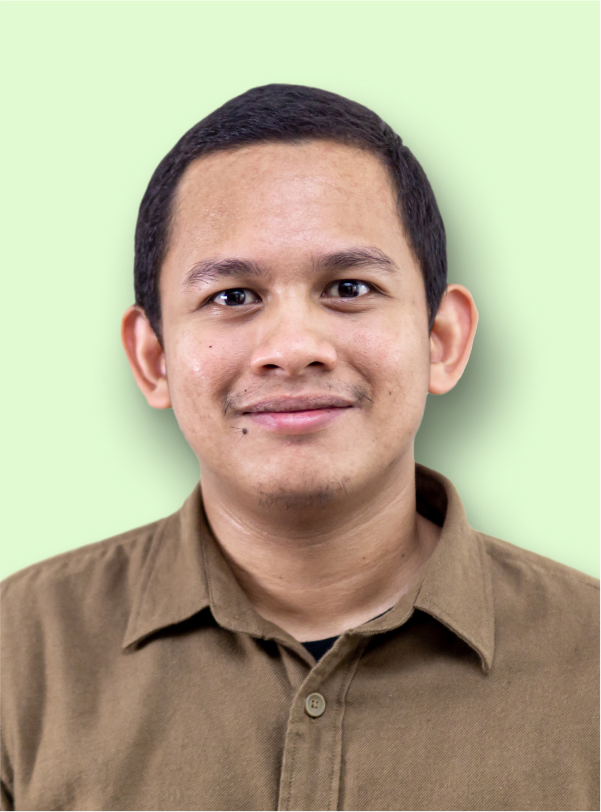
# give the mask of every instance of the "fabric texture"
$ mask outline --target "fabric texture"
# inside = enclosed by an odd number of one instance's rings
[[[416,466],[417,510],[443,527],[440,541],[417,581],[389,612],[341,635],[317,663],[301,642],[255,613],[235,579],[207,525],[198,485],[179,512],[161,521],[45,561],[11,576],[3,583],[2,640],[2,809],[50,810],[590,810],[599,809],[598,738],[598,581],[557,563],[471,529],[453,484],[437,473]],[[315,719],[306,712],[305,699],[313,692],[325,698],[325,711]]]

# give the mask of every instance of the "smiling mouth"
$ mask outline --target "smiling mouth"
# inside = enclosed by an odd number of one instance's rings
[[[302,397],[289,397],[271,398],[258,402],[240,410],[240,414],[251,419],[258,427],[277,434],[307,434],[325,428],[346,412],[353,409],[354,404],[345,398],[329,396],[306,396]]]
[[[267,399],[251,405],[240,410],[242,414],[247,415],[271,413],[276,414],[284,414],[324,410],[352,408],[353,403],[344,398],[328,396],[306,396],[304,397],[283,397]]]

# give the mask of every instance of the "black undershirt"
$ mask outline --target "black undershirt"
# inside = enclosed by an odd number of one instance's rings
[[[317,661],[332,648],[339,636],[331,637],[319,640],[304,642],[302,644],[312,655],[315,659]],[[387,613],[390,609],[371,619],[373,620]]]
[[[317,661],[332,647],[338,638],[338,636],[334,636],[326,639],[304,642],[302,644],[312,655],[315,659]]]

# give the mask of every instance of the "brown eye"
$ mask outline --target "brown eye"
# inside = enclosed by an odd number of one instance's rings
[[[371,286],[364,282],[356,280],[340,280],[330,285],[326,292],[329,295],[335,298],[355,298],[370,292],[371,290]]]
[[[228,306],[238,306],[256,303],[260,301],[259,297],[250,289],[228,289],[218,293],[212,297],[211,301],[217,304]]]

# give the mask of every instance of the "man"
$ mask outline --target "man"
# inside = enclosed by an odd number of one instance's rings
[[[154,524],[30,567],[5,582],[3,773],[4,806],[24,809],[597,809],[596,654],[598,582],[588,576],[470,529],[454,486],[447,479],[414,463],[413,446],[428,392],[442,395],[456,384],[467,364],[478,316],[469,291],[447,283],[444,229],[431,188],[414,156],[374,112],[333,94],[304,87],[273,85],[252,90],[229,102],[190,130],[158,166],[142,202],[136,234],[135,303],[123,316],[123,342],[136,382],[153,408],[173,408],[183,433],[200,460],[201,482],[178,513]]]

